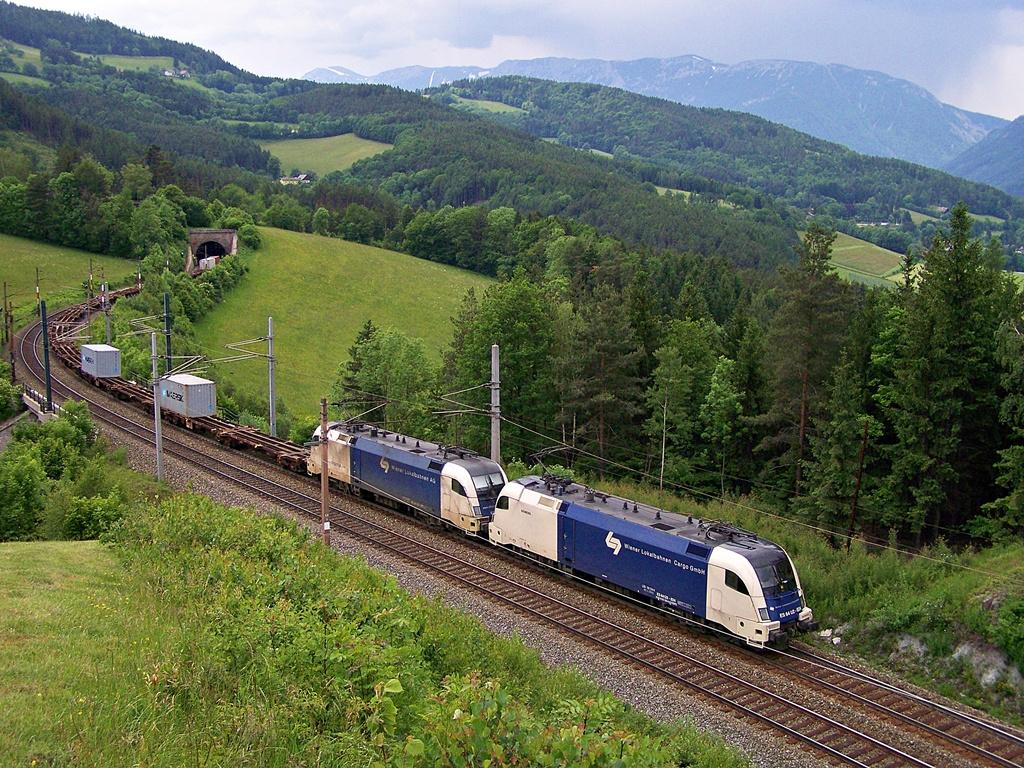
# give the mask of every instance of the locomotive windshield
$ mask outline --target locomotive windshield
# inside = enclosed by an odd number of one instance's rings
[[[796,579],[790,562],[787,557],[774,563],[754,568],[757,575],[765,596],[771,596],[796,589]]]
[[[474,486],[481,498],[496,498],[505,482],[503,475],[499,472],[472,476]]]

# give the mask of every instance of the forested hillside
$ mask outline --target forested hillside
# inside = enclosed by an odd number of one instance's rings
[[[833,220],[834,224],[886,247],[902,253],[908,246],[926,244],[933,228],[917,229],[910,218],[909,211],[933,212],[946,209],[963,200],[975,214],[1014,220],[1001,234],[1006,245],[1024,244],[1020,226],[1024,212],[1024,201],[986,184],[970,181],[905,161],[863,155],[747,113],[695,108],[610,87],[580,83],[561,83],[512,76],[465,81],[429,91],[439,102],[456,103],[453,97],[502,102],[519,110],[475,113],[542,137],[556,138],[563,145],[613,154],[618,160],[642,162],[632,169],[637,178],[669,188],[711,192],[743,208],[760,205],[749,189]],[[854,224],[891,224],[866,233]]]
[[[322,83],[383,83],[409,90],[423,90],[463,80],[517,76],[556,82],[604,85],[696,107],[708,107],[749,113],[869,155],[898,158],[940,169],[990,132],[1008,123],[1001,118],[965,111],[939,101],[933,94],[910,82],[878,72],[841,65],[771,59],[763,59],[727,64],[690,54],[665,58],[644,58],[627,61],[554,57],[506,60],[492,67],[462,66],[406,66],[367,77],[338,66],[312,69],[303,77]]]
[[[992,132],[980,142],[948,164],[945,170],[995,186],[1019,197],[1024,197],[1024,118],[1018,118],[1011,123]]]
[[[254,77],[225,61],[215,54],[190,44],[140,34],[96,17],[37,9],[0,0],[0,33],[5,38],[46,51],[51,59],[61,59],[69,62],[75,60],[74,52],[89,54],[116,54],[128,56],[171,56],[181,66],[200,72],[225,71],[237,76]]]

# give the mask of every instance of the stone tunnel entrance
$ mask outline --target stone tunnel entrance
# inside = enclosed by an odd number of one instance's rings
[[[201,271],[200,263],[203,259],[237,253],[237,230],[191,230],[189,234],[189,247],[187,255],[186,271],[193,275]]]
[[[206,241],[199,246],[195,252],[195,259],[200,260],[209,256],[222,256],[228,254],[224,246],[217,242],[213,241]]]

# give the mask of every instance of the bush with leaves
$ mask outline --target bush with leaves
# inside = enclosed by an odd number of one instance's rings
[[[95,428],[84,403],[67,401],[61,416],[44,424],[26,422],[15,427],[12,442],[0,457],[0,498],[6,501],[0,504],[0,541],[41,538],[70,539],[96,538],[122,516],[126,500],[121,488],[107,479],[105,445],[97,444]]]
[[[11,368],[10,364],[0,361],[0,422],[4,421],[18,413],[24,408],[21,402],[21,388],[13,383],[11,379]]]

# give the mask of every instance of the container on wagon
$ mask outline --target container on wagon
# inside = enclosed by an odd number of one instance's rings
[[[189,418],[216,416],[216,397],[215,382],[188,374],[177,374],[160,379],[161,407],[173,412]]]
[[[121,373],[121,366],[120,349],[106,344],[88,344],[81,347],[81,371],[96,378],[108,378],[119,377]]]

